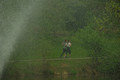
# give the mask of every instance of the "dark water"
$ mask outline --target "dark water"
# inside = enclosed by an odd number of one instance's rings
[[[65,77],[61,76],[31,76],[21,77],[23,76],[19,77],[14,77],[16,76],[12,77],[9,77],[5,76],[7,77],[1,80],[120,80],[120,79],[114,76],[115,77],[111,76],[63,76]]]

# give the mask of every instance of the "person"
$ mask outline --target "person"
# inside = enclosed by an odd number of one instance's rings
[[[62,53],[60,57],[61,58],[64,54],[65,53],[64,59],[65,57],[66,59],[67,53],[67,40],[66,40],[62,43],[63,49]]]
[[[70,57],[71,54],[71,48],[70,50],[71,44],[70,40],[68,40],[67,45],[67,54],[68,52]]]

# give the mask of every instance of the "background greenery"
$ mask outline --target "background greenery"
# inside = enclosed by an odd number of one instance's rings
[[[119,26],[120,20],[120,1],[118,0],[43,0],[43,6],[41,10],[36,13],[32,20],[30,20],[27,28],[24,32],[25,35],[22,35],[18,40],[14,50],[11,56],[11,60],[34,60],[46,58],[59,58],[59,57],[62,52],[62,48],[61,44],[65,39],[70,40],[71,40],[72,44],[71,50],[72,50],[71,58],[77,58],[92,57],[92,61],[91,65],[96,65],[94,66],[99,72],[106,73],[113,73],[120,74],[120,24]],[[17,63],[15,63],[19,65],[21,64]],[[6,5],[9,6],[6,2]],[[15,4],[14,2],[13,7]],[[71,64],[72,66],[72,61]]]

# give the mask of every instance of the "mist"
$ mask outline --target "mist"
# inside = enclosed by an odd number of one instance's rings
[[[0,77],[1,77],[3,69],[4,69],[5,65],[8,61],[12,51],[14,50],[14,47],[16,43],[18,38],[22,35],[23,31],[25,30],[28,23],[32,16],[31,16],[35,10],[35,9],[37,6],[40,0],[29,0],[29,2],[28,0],[26,4],[25,1],[21,2],[22,4],[18,6],[16,6],[20,9],[16,11],[12,10],[14,11],[8,9],[8,11],[6,10],[3,9],[5,8],[2,8],[1,12],[2,12],[0,16],[1,16],[1,20],[0,33]],[[1,4],[0,4],[2,7],[6,7],[3,4],[8,0],[4,1],[5,0],[1,1]],[[9,4],[13,1],[9,1],[7,3]],[[19,4],[19,1],[18,2]],[[13,12],[10,12],[11,11]]]

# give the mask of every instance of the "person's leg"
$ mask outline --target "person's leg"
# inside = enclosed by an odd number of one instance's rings
[[[72,49],[68,48],[69,58],[71,55],[71,50]]]
[[[67,50],[65,50],[65,54],[64,58],[67,58]]]
[[[65,49],[63,49],[63,51],[60,57],[62,57],[65,52]]]

